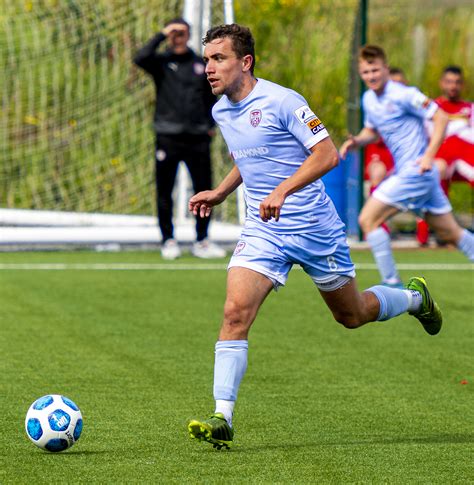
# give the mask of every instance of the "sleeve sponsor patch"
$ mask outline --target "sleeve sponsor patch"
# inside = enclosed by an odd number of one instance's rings
[[[420,92],[419,92],[413,97],[412,101],[412,105],[417,109],[425,109],[430,105],[431,101],[431,99],[427,97],[427,96]]]
[[[307,122],[306,124],[313,134],[316,134],[325,128],[324,124],[316,117],[315,118]]]
[[[310,121],[317,118],[316,117],[316,116],[310,108],[306,105],[304,105],[294,111],[294,113],[300,124],[303,125]]]

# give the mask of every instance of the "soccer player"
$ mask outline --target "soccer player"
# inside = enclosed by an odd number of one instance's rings
[[[473,103],[463,100],[461,95],[464,84],[463,72],[460,66],[450,65],[443,70],[439,83],[442,95],[434,100],[444,111],[448,113],[449,121],[446,133],[446,137],[436,155],[435,161],[440,172],[442,186],[447,196],[451,180],[456,170],[474,187],[474,114]]]
[[[393,169],[394,167],[393,157],[381,138],[375,142],[368,144],[365,149],[364,157],[365,171],[365,178],[370,181],[370,188],[369,193],[371,194]],[[404,71],[397,67],[390,67],[389,69],[390,77],[393,81],[402,83],[406,85],[408,84]],[[390,230],[386,224],[381,225],[389,234]]]
[[[246,222],[228,267],[227,288],[223,320],[215,352],[214,384],[215,412],[209,419],[189,421],[188,429],[192,438],[209,442],[216,448],[229,448],[233,440],[232,417],[240,383],[246,371],[249,331],[260,307],[270,292],[284,285],[293,264],[299,264],[313,281],[336,320],[348,328],[356,328],[373,321],[385,321],[407,311],[415,316],[430,335],[438,333],[442,324],[442,314],[431,297],[423,278],[413,277],[405,290],[375,286],[363,292],[358,291],[343,225],[319,178],[338,164],[337,151],[325,127],[302,96],[292,90],[254,76],[255,57],[253,36],[248,28],[235,24],[210,28],[204,39],[207,78],[215,95],[223,95],[213,108],[213,117],[221,130],[235,165],[224,179],[215,189],[198,193],[189,200],[189,208],[195,215],[206,216],[243,182],[247,206]]]
[[[433,162],[436,153],[443,139],[448,119],[446,113],[416,88],[391,81],[384,51],[378,46],[368,45],[361,48],[359,55],[359,73],[368,89],[362,97],[365,118],[364,127],[357,136],[351,136],[343,144],[339,153],[343,159],[349,150],[366,145],[381,136],[392,154],[395,164],[395,172],[381,183],[367,200],[359,216],[359,223],[373,252],[382,280],[382,284],[394,287],[403,287],[392,253],[390,237],[380,225],[400,211],[411,210],[424,218],[440,240],[456,245],[470,260],[474,262],[474,236],[468,231],[460,227],[453,216],[451,206],[440,185],[438,171]],[[433,119],[433,132],[429,142],[426,134],[424,122]]]

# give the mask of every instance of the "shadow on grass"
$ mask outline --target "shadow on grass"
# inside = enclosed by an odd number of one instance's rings
[[[72,456],[70,457],[77,456],[88,456],[106,454],[106,453],[110,454],[112,450],[69,450],[71,451],[59,452],[44,452],[39,454],[48,457],[52,456],[57,457],[59,456],[64,457]]]
[[[418,437],[401,436],[397,437],[378,437],[356,440],[342,440],[335,442],[319,442],[267,444],[262,444],[259,446],[248,446],[236,444],[232,449],[232,452],[254,452],[272,450],[278,450],[307,448],[342,447],[382,445],[431,445],[438,444],[442,445],[457,444],[465,444],[474,443],[474,434],[442,434],[437,435]]]

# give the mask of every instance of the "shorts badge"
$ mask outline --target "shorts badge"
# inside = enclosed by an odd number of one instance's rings
[[[233,255],[237,255],[245,248],[246,244],[244,241],[239,241],[234,251]]]

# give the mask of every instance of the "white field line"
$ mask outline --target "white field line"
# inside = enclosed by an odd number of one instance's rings
[[[187,264],[133,263],[0,263],[0,270],[55,270],[59,271],[64,270],[72,271],[77,270],[100,271],[196,271],[223,270],[227,269],[227,264],[216,263],[202,264]],[[465,271],[474,270],[474,264],[464,263],[466,264],[408,263],[403,264],[398,264],[397,268],[401,270],[413,270],[420,271],[424,270],[437,271]],[[373,263],[361,263],[355,265],[357,270],[377,270],[377,266]],[[298,269],[302,269],[298,266],[294,267]]]

